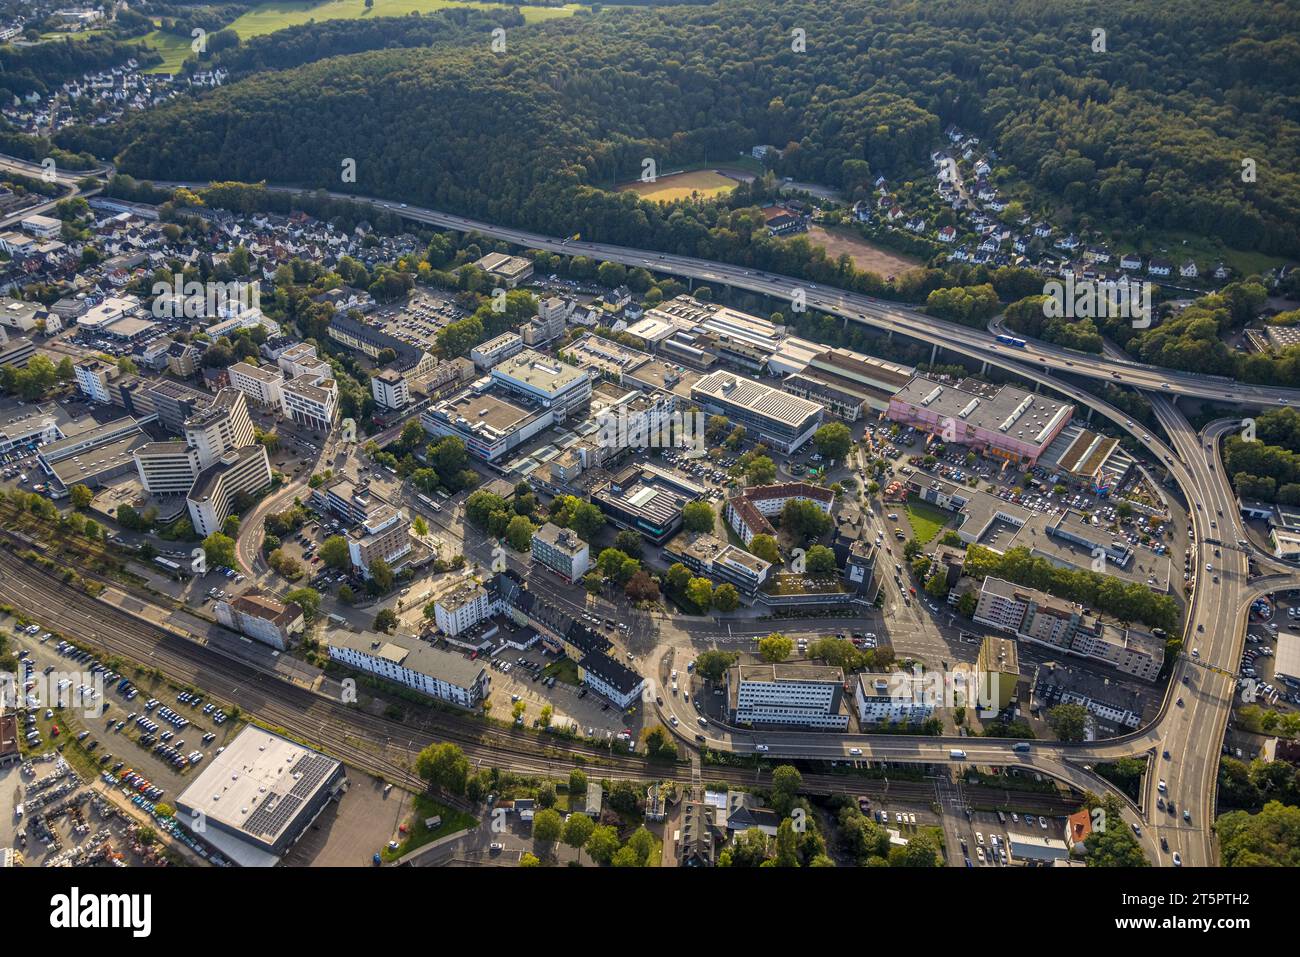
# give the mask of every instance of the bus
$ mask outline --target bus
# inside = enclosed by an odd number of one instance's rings
[[[1027,344],[1026,340],[1015,337],[1005,334],[1000,334],[995,337],[998,342],[1018,348],[1025,348]]]
[[[154,558],[154,563],[173,573],[181,573],[181,566],[177,563],[161,556]]]
[[[419,502],[434,511],[437,512],[441,510],[441,505],[428,498],[425,494],[419,494],[417,498]]]

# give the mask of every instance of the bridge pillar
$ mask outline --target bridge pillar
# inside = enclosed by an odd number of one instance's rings
[[[937,342],[932,345],[932,351],[930,359],[930,365],[934,365],[937,356],[938,348]]]
[[[987,375],[988,369],[988,360],[983,360],[981,368],[981,376]]]
[[[1092,406],[1088,406],[1085,421],[1090,423],[1093,415],[1094,409]]]

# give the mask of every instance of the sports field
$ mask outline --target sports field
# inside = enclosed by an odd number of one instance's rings
[[[425,14],[444,9],[466,6],[478,8],[509,8],[509,3],[462,3],[455,0],[375,0],[372,8],[367,11],[363,0],[329,0],[319,3],[311,3],[304,0],[282,0],[258,5],[236,19],[228,27],[244,39],[263,35],[314,20],[357,19],[364,17],[396,17],[415,12]],[[185,58],[190,55],[190,39],[154,32],[143,40],[164,56],[164,62],[148,72],[177,72]],[[525,6],[518,8],[528,22],[533,22],[572,15],[581,5],[569,4],[563,7],[539,7]]]
[[[746,174],[725,175],[717,170],[702,169],[659,176],[654,182],[634,181],[616,186],[617,191],[632,191],[647,199],[663,202],[669,202],[690,197],[694,195],[704,198],[710,198],[728,193],[736,187],[739,177]]]

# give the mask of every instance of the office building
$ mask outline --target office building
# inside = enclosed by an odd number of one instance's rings
[[[731,583],[742,595],[753,598],[768,580],[772,567],[770,563],[740,548],[720,540],[708,533],[692,533],[682,532],[664,546],[663,558],[666,563],[681,563],[697,576],[709,578],[716,585]]]
[[[105,485],[112,479],[133,471],[133,453],[149,444],[149,438],[130,416],[95,425],[91,419],[82,419],[77,425],[91,425],[63,438],[48,442],[40,449],[38,459],[42,469],[65,489],[79,483],[93,489]]]
[[[471,349],[469,356],[477,368],[487,371],[506,359],[518,354],[524,350],[524,342],[520,336],[512,332],[506,332],[478,345]]]
[[[15,330],[21,333],[28,333],[37,328],[39,323],[46,322],[50,312],[39,302],[31,302],[4,297],[0,297],[0,326]]]
[[[506,288],[511,289],[526,281],[532,276],[534,268],[533,263],[526,258],[493,252],[486,255],[476,261],[473,265],[487,273],[496,280],[501,281]]]
[[[229,451],[214,463],[201,471],[187,497],[187,503],[193,528],[199,536],[204,537],[220,530],[227,517],[231,514],[236,496],[242,493],[252,494],[268,486],[271,480],[269,460],[264,446],[256,444]]]
[[[690,389],[691,399],[707,413],[723,415],[734,425],[744,425],[748,438],[759,440],[782,453],[790,453],[805,444],[822,424],[824,411],[818,403],[786,393],[776,388],[722,370],[700,378]]]
[[[255,366],[245,362],[237,362],[228,367],[227,371],[231,387],[243,393],[251,403],[263,408],[278,409],[281,405],[281,389],[284,383],[284,378],[277,368]]]
[[[652,543],[662,545],[681,528],[683,507],[688,503],[704,497],[705,489],[649,464],[627,466],[609,480],[592,487],[591,499],[616,527],[636,531]]]
[[[847,728],[849,715],[843,708],[844,672],[838,667],[794,663],[790,664],[740,664],[732,666],[725,674],[725,693],[730,724],[799,727],[823,730],[843,730]]]
[[[464,443],[469,453],[486,462],[495,462],[507,453],[555,423],[553,411],[538,404],[493,388],[481,381],[469,388],[432,406],[421,413],[420,421],[426,432],[435,437],[456,436]]]
[[[545,566],[570,583],[580,580],[588,571],[590,559],[590,546],[573,531],[547,522],[535,531],[532,538],[531,556],[533,560]]]
[[[109,385],[119,374],[117,365],[98,358],[89,358],[74,364],[75,380],[81,393],[90,400],[107,404],[113,401]]]
[[[327,433],[332,426],[338,412],[339,392],[337,381],[329,378],[317,380],[310,374],[305,374],[283,383],[281,390],[283,414],[302,426]]]
[[[846,421],[856,421],[869,411],[886,412],[891,400],[915,375],[915,369],[842,348],[819,351],[804,368],[789,375],[782,383],[783,391],[817,402],[830,413]]]
[[[505,359],[493,367],[490,374],[493,384],[502,388],[512,395],[520,396],[552,412],[555,422],[563,422],[570,416],[586,408],[592,392],[591,376],[581,369],[546,356],[531,349],[525,349],[513,356]]]
[[[201,470],[198,451],[183,441],[174,440],[147,443],[134,451],[133,457],[142,486],[149,494],[162,496],[188,494]]]
[[[231,451],[241,449],[254,443],[255,431],[247,410],[247,400],[245,394],[234,388],[224,388],[219,391],[211,405],[191,415],[184,423],[185,440],[198,451],[200,467],[206,469]]]

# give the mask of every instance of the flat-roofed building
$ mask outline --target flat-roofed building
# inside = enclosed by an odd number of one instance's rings
[[[1122,672],[1147,681],[1155,681],[1163,665],[1165,653],[1164,641],[1148,633],[1116,625],[1086,613],[1081,605],[1059,599],[1045,593],[989,576],[983,583],[973,619],[977,622],[1012,633],[1017,637],[1111,666]]]
[[[533,533],[531,551],[532,559],[550,569],[570,583],[578,581],[587,573],[590,562],[590,546],[572,530],[546,522]]]
[[[130,472],[134,465],[133,453],[149,443],[149,438],[132,417],[125,417],[80,431],[73,435],[46,444],[40,450],[39,461],[46,474],[52,476],[66,489],[79,483],[93,489],[108,483],[111,479]]]
[[[691,388],[691,398],[708,413],[724,415],[733,425],[743,425],[748,435],[784,453],[792,452],[807,442],[822,423],[824,410],[818,403],[784,393],[780,390],[729,372],[719,371],[699,379]]]
[[[846,730],[849,716],[844,707],[844,677],[842,669],[830,666],[794,663],[776,664],[740,664],[732,666],[725,674],[725,689],[729,722],[741,725],[802,727],[823,730]]]
[[[239,866],[274,866],[345,784],[345,770],[340,761],[250,724],[209,761],[177,799],[177,820],[189,828],[197,821],[203,822],[201,838]]]
[[[316,380],[309,373],[283,383],[281,390],[283,413],[297,423],[308,428],[324,432],[329,432],[338,413],[339,393],[337,381],[331,378]]]
[[[730,582],[744,596],[753,597],[766,583],[771,572],[771,563],[708,533],[692,533],[682,532],[664,546],[663,557],[666,562],[680,562],[697,575],[709,578],[717,585]]]
[[[134,450],[133,457],[142,486],[150,495],[184,495],[190,491],[201,470],[198,451],[181,440],[148,443]]]
[[[986,706],[1000,712],[1005,709],[1015,700],[1020,671],[1018,660],[1018,645],[1014,639],[987,635],[983,640],[977,662],[978,673],[989,676],[985,681],[991,699]]]
[[[1006,385],[996,386],[967,379],[957,385],[918,375],[891,399],[887,414],[888,418],[936,436],[946,443],[966,446],[1015,463],[1035,465],[1046,449],[1070,421],[1074,410],[1073,405]]]
[[[81,392],[90,400],[107,404],[113,401],[109,384],[119,376],[118,366],[98,358],[89,358],[74,364],[74,372],[75,380]]]
[[[23,218],[20,222],[20,227],[29,234],[39,239],[56,239],[61,233],[62,223],[59,219],[38,214],[34,214]]]
[[[351,530],[348,537],[349,551],[353,567],[367,578],[371,577],[370,568],[375,561],[382,560],[395,570],[400,569],[402,560],[413,551],[413,543],[409,532],[410,524],[403,512],[393,505],[383,502],[372,508],[361,524]]]
[[[915,369],[845,349],[837,348],[822,351],[812,357],[805,367],[789,376],[782,383],[783,391],[820,403],[832,414],[847,421],[856,421],[868,410],[887,411],[891,398],[914,377]]]
[[[214,614],[219,622],[229,628],[283,651],[289,647],[293,635],[303,631],[305,624],[303,608],[293,602],[285,602],[251,587],[240,595],[225,599],[218,599],[213,606]]]
[[[435,623],[440,631],[453,637],[472,627],[492,615],[492,603],[485,588],[472,578],[462,578],[447,586],[435,596]]]
[[[521,283],[527,281],[533,274],[534,267],[532,262],[526,258],[493,252],[482,257],[473,264],[503,283],[506,288],[512,289]]]
[[[136,314],[141,308],[140,300],[133,296],[109,297],[97,305],[90,308],[78,318],[76,323],[79,330],[97,334],[106,327],[128,316]]]
[[[477,384],[421,412],[420,421],[426,432],[434,436],[456,436],[462,440],[471,454],[487,462],[495,462],[508,452],[555,423],[553,411],[536,403],[503,393],[484,384],[482,388]]]
[[[238,450],[253,444],[255,440],[254,428],[248,414],[246,396],[237,389],[225,388],[218,392],[212,404],[190,416],[185,422],[184,427],[186,441],[198,451],[200,466],[205,469],[233,450]]]
[[[859,674],[854,685],[854,705],[860,724],[873,725],[885,723],[912,723],[925,721],[933,715],[934,705],[913,675],[902,672],[888,673],[865,672]]]
[[[365,522],[374,510],[389,504],[384,498],[370,489],[369,481],[354,482],[347,477],[340,477],[313,490],[310,499],[312,503],[340,517],[350,526]]]
[[[31,302],[4,297],[0,297],[0,326],[26,333],[36,329],[39,323],[46,320],[50,312],[39,302]]]
[[[477,708],[491,693],[491,676],[484,657],[471,658],[463,652],[447,650],[425,641],[403,634],[387,635],[334,630],[327,638],[327,651],[332,660],[405,686],[433,698],[467,709]]]
[[[505,332],[470,349],[469,357],[480,370],[489,370],[501,362],[523,351],[525,342],[517,333]]]
[[[284,383],[284,378],[277,368],[255,366],[245,362],[238,362],[228,367],[227,371],[231,387],[240,391],[253,403],[261,407],[279,409],[282,403],[281,388]]]
[[[372,393],[374,399],[381,407],[391,410],[400,410],[411,403],[411,393],[408,381],[400,372],[390,368],[382,371],[371,377]]]
[[[551,411],[557,422],[564,421],[570,415],[586,407],[592,392],[591,376],[582,369],[543,355],[531,349],[526,349],[494,365],[490,374],[493,383],[511,393],[522,396]]]
[[[203,538],[219,530],[231,512],[235,496],[242,492],[253,493],[269,485],[271,478],[269,460],[264,445],[256,444],[227,452],[219,459],[200,473],[186,499],[193,528]]]
[[[628,466],[606,481],[591,488],[591,499],[615,526],[636,531],[654,544],[663,544],[681,528],[684,505],[704,497],[705,490],[664,470],[646,464]]]

